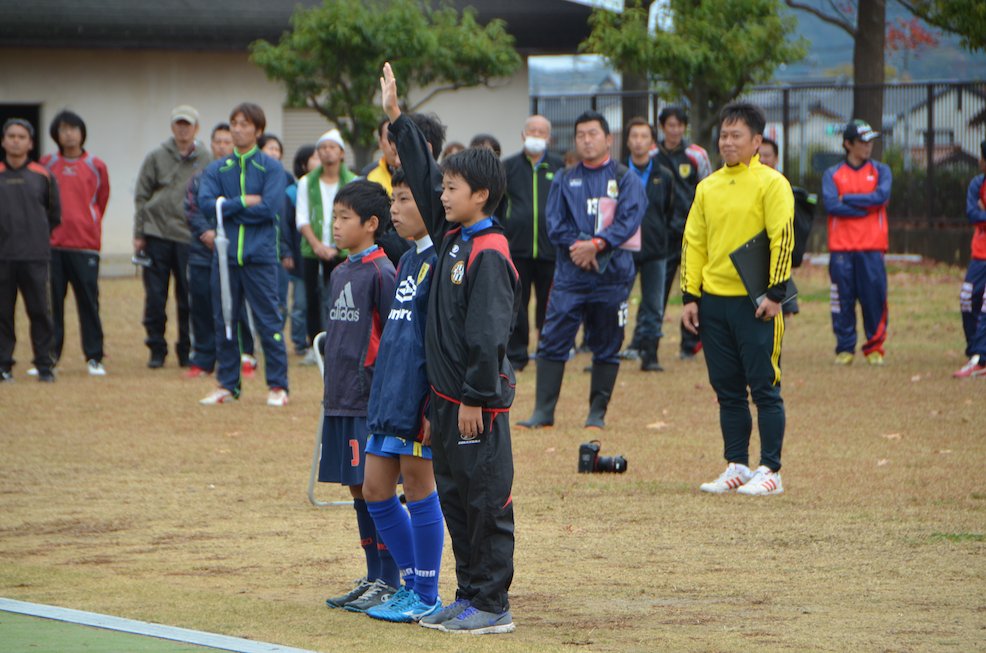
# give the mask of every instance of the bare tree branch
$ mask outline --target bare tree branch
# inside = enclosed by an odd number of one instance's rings
[[[785,0],[786,4],[791,8],[804,11],[814,15],[821,20],[832,25],[834,25],[842,29],[855,39],[856,31],[855,27],[846,21],[832,16],[815,7],[793,0]]]

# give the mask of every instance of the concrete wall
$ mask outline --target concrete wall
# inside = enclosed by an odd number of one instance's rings
[[[228,119],[228,111],[238,102],[248,100],[260,104],[266,111],[269,131],[284,135],[284,92],[281,85],[271,82],[241,53],[34,49],[0,50],[7,64],[0,69],[0,104],[41,104],[41,154],[58,150],[47,134],[47,125],[58,110],[67,107],[80,114],[87,123],[87,150],[106,161],[111,178],[111,197],[104,224],[103,253],[109,261],[130,259],[133,216],[133,194],[139,167],[146,154],[170,136],[170,109],[179,104],[192,104],[201,113],[201,139],[206,143],[213,124]],[[448,126],[448,139],[467,143],[475,133],[490,132],[501,141],[505,156],[520,150],[520,132],[528,112],[528,78],[526,65],[516,76],[494,89],[479,88],[441,94],[421,108],[436,113]],[[321,133],[321,128],[311,136],[312,143]],[[424,92],[416,92],[411,99],[424,97]]]

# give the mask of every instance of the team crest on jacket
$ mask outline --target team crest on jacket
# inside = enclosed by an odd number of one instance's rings
[[[452,267],[450,275],[450,279],[453,284],[457,285],[461,285],[463,279],[465,267],[465,262],[460,260]]]
[[[617,199],[619,195],[618,181],[614,179],[608,180],[607,189],[607,196],[613,199]]]
[[[420,285],[425,278],[430,268],[429,263],[423,263],[420,269],[418,274],[416,283]]]
[[[691,164],[687,163],[680,163],[678,166],[678,173],[681,178],[686,178],[692,173],[692,168]]]

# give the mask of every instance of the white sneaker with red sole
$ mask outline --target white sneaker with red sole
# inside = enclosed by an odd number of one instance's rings
[[[208,395],[198,402],[202,405],[216,405],[234,402],[236,399],[231,391],[221,387],[214,390]]]
[[[760,466],[755,471],[752,478],[746,483],[737,489],[737,493],[752,496],[764,496],[783,493],[783,489],[782,480],[779,472],[775,472],[764,466]]]
[[[287,391],[282,388],[272,388],[269,392],[267,402],[267,406],[282,407],[287,405],[289,401]]]
[[[715,493],[724,493],[736,490],[752,478],[753,474],[749,468],[745,465],[737,463],[729,463],[725,471],[714,481],[708,483],[704,483],[700,486],[700,490],[704,492]]]

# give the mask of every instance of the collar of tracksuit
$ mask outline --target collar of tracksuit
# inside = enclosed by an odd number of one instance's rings
[[[378,249],[378,245],[375,244],[355,254],[351,254],[348,259],[353,262],[357,262],[366,256],[370,254]]]
[[[259,150],[258,146],[254,145],[250,150],[243,154],[241,154],[234,149],[233,153],[242,166],[245,161],[255,155]]]
[[[647,166],[642,169],[636,166],[631,157],[628,161],[630,169],[634,171],[645,185],[653,169],[653,158],[649,158]]]
[[[477,233],[493,226],[493,217],[487,217],[471,226],[462,228],[462,237],[463,241],[467,241]]]

